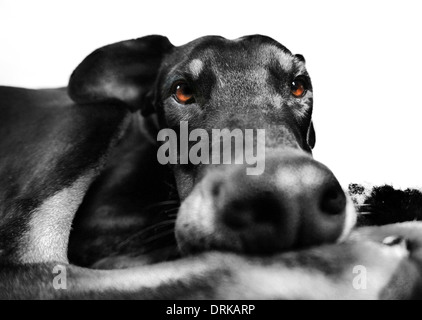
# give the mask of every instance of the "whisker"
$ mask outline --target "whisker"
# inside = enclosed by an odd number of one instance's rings
[[[172,209],[165,210],[161,213],[166,214],[171,214],[173,212],[177,213],[179,210],[179,208],[174,208]]]
[[[125,240],[120,243],[116,248],[120,249],[129,243],[134,239],[142,236],[147,234],[147,233],[151,231],[156,232],[158,231],[158,229],[166,228],[172,225],[171,229],[172,233],[174,231],[174,227],[175,219],[169,219],[171,220],[166,220],[147,227],[137,232],[130,236]]]
[[[174,234],[174,228],[177,216],[180,206],[180,202],[177,200],[169,200],[152,204],[143,208],[143,210],[147,211],[151,214],[155,215],[159,221],[144,228],[132,234],[116,245],[116,251],[126,250],[134,245],[143,254],[159,254],[161,248],[169,247],[169,251],[164,254],[169,257],[176,254],[173,252],[178,252]]]
[[[169,201],[164,201],[155,203],[147,206],[143,209],[146,210],[148,210],[163,206],[173,205],[177,205],[178,208],[180,204],[181,203],[177,200],[167,200]]]
[[[144,240],[143,244],[149,244],[159,239],[163,239],[166,235],[167,236],[171,234],[174,234],[174,230],[167,230],[152,236]]]

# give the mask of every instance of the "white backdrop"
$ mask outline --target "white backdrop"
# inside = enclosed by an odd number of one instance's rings
[[[218,34],[229,38],[258,33],[273,37],[294,52],[305,55],[314,86],[314,118],[317,134],[317,143],[314,156],[333,170],[344,186],[351,182],[391,183],[398,187],[422,186],[421,118],[422,114],[422,98],[418,96],[422,90],[422,0],[380,1],[371,0],[337,1],[294,0],[286,1],[230,1],[226,0],[200,1],[139,1],[75,0],[69,1],[47,0],[0,0],[0,84],[38,88],[65,85],[72,70],[85,56],[98,47],[114,42],[150,34],[164,34],[177,46],[205,34]]]

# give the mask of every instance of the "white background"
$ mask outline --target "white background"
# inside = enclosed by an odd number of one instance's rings
[[[47,0],[0,0],[0,84],[38,88],[65,85],[72,70],[85,56],[95,49],[109,43],[150,34],[167,35],[174,45],[180,45],[203,35],[216,34],[231,38],[258,33],[273,37],[294,52],[305,56],[314,87],[314,120],[318,136],[314,157],[329,166],[345,186],[350,182],[391,183],[398,187],[422,186],[421,116],[422,102],[422,0],[381,1],[329,1],[301,0],[279,1],[231,1],[227,0],[199,1],[137,1],[75,0],[69,1]]]

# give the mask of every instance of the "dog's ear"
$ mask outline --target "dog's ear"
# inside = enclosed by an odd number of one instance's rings
[[[295,54],[296,59],[297,58],[304,63],[306,63],[306,61],[303,55],[301,54]]]
[[[87,57],[82,62],[74,71],[70,79],[68,89],[69,96],[77,103],[96,103],[115,100],[125,103],[132,111],[141,109],[142,114],[147,115],[153,112],[151,92],[159,69],[163,58],[166,54],[170,52],[173,46],[166,37],[156,35],[152,35],[132,40],[125,41],[109,45],[96,50]]]
[[[315,145],[316,141],[316,136],[313,123],[312,120],[308,129],[307,136],[307,142],[311,149],[313,149]]]

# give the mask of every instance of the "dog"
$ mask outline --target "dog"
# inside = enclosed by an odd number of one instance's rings
[[[314,289],[317,285],[323,297],[361,297],[356,290],[328,280],[333,276],[349,279],[352,275],[346,273],[351,263],[365,259],[366,265],[383,276],[365,295],[369,297],[379,297],[396,268],[406,257],[407,250],[366,242],[337,244],[347,237],[355,221],[354,209],[331,170],[311,157],[316,135],[312,120],[312,87],[303,56],[294,54],[271,38],[257,35],[230,40],[214,36],[200,38],[180,47],[173,46],[166,37],[154,35],[113,44],[94,51],[73,72],[67,88],[36,90],[0,87],[0,177],[2,182],[0,190],[0,298],[96,298],[138,298],[142,299],[207,298],[296,298],[316,297],[318,293],[301,290],[304,280]],[[157,133],[164,128],[179,132],[175,141],[190,150],[194,143],[181,139],[181,123],[188,122],[188,134],[199,128],[208,133],[215,129],[265,130],[264,152],[256,155],[256,166],[260,160],[266,168],[260,175],[247,175],[250,164],[183,163],[182,155],[177,154],[177,163],[166,166],[157,163]],[[138,230],[170,226],[165,235],[175,238],[177,246],[169,246],[149,256]],[[66,288],[58,288],[54,281],[57,269],[65,272]],[[419,278],[413,263],[406,260],[404,269]],[[315,278],[306,273],[316,265],[325,265]],[[252,145],[258,149],[260,138],[252,137]],[[336,263],[336,257],[346,255],[347,259]],[[215,153],[223,157],[224,147]],[[216,146],[209,143],[209,148],[215,150]]]

